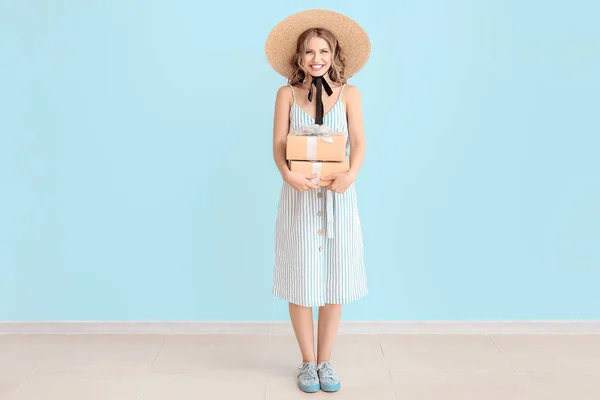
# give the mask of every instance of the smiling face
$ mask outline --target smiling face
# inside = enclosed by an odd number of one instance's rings
[[[328,71],[331,66],[332,60],[331,50],[327,41],[323,38],[315,35],[308,40],[303,57],[303,66],[308,73],[314,77],[323,76]]]
[[[328,78],[333,82],[342,83],[346,83],[346,78],[344,73],[345,65],[345,59],[344,54],[335,36],[328,30],[320,28],[311,28],[302,33],[297,39],[296,54],[289,60],[294,70],[292,74],[289,78],[289,82],[294,85],[301,85],[309,90],[310,81],[309,76],[318,77],[323,76]]]

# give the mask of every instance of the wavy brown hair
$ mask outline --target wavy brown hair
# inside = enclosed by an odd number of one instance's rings
[[[343,52],[335,36],[328,30],[321,28],[312,28],[302,33],[298,39],[296,53],[290,61],[294,71],[288,82],[293,85],[300,85],[304,86],[308,89],[310,82],[306,82],[308,73],[302,66],[302,62],[309,40],[314,37],[319,37],[323,39],[328,43],[330,50],[333,54],[331,66],[327,73],[331,81],[344,84],[347,80],[344,73],[345,67],[345,62]]]

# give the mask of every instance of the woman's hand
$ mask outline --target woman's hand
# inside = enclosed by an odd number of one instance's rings
[[[299,172],[291,172],[291,171],[284,176],[284,181],[288,183],[292,188],[298,191],[304,191],[317,189],[321,188],[317,185],[311,183],[309,179],[315,178],[317,175],[309,176],[308,177],[304,174]]]
[[[354,182],[356,178],[354,174],[350,172],[340,173],[321,177],[321,179],[326,181],[333,180],[326,188],[327,189],[341,194],[345,192],[352,183]]]

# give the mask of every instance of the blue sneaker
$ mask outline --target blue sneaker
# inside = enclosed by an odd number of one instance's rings
[[[322,362],[318,364],[317,369],[318,374],[320,383],[320,387],[323,391],[330,392],[334,392],[339,390],[341,385],[339,380],[336,375],[335,371],[329,362]]]
[[[315,363],[308,362],[304,362],[298,369],[300,370],[298,377],[298,386],[303,392],[312,393],[319,391],[320,386]]]

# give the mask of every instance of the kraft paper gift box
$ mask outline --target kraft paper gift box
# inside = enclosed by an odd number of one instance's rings
[[[349,171],[349,161],[345,158],[344,161],[338,162],[303,161],[290,161],[290,170],[293,172],[300,172],[306,174],[307,176],[316,175],[318,176],[312,180],[312,183],[321,186],[328,186],[333,181],[329,180],[325,181],[319,178],[322,176],[326,176],[338,173],[344,173]]]
[[[346,135],[342,132],[331,132],[327,126],[321,125],[313,125],[304,128],[303,130],[290,132],[287,137],[286,150],[286,159],[298,161],[331,161],[342,162],[346,157]]]

